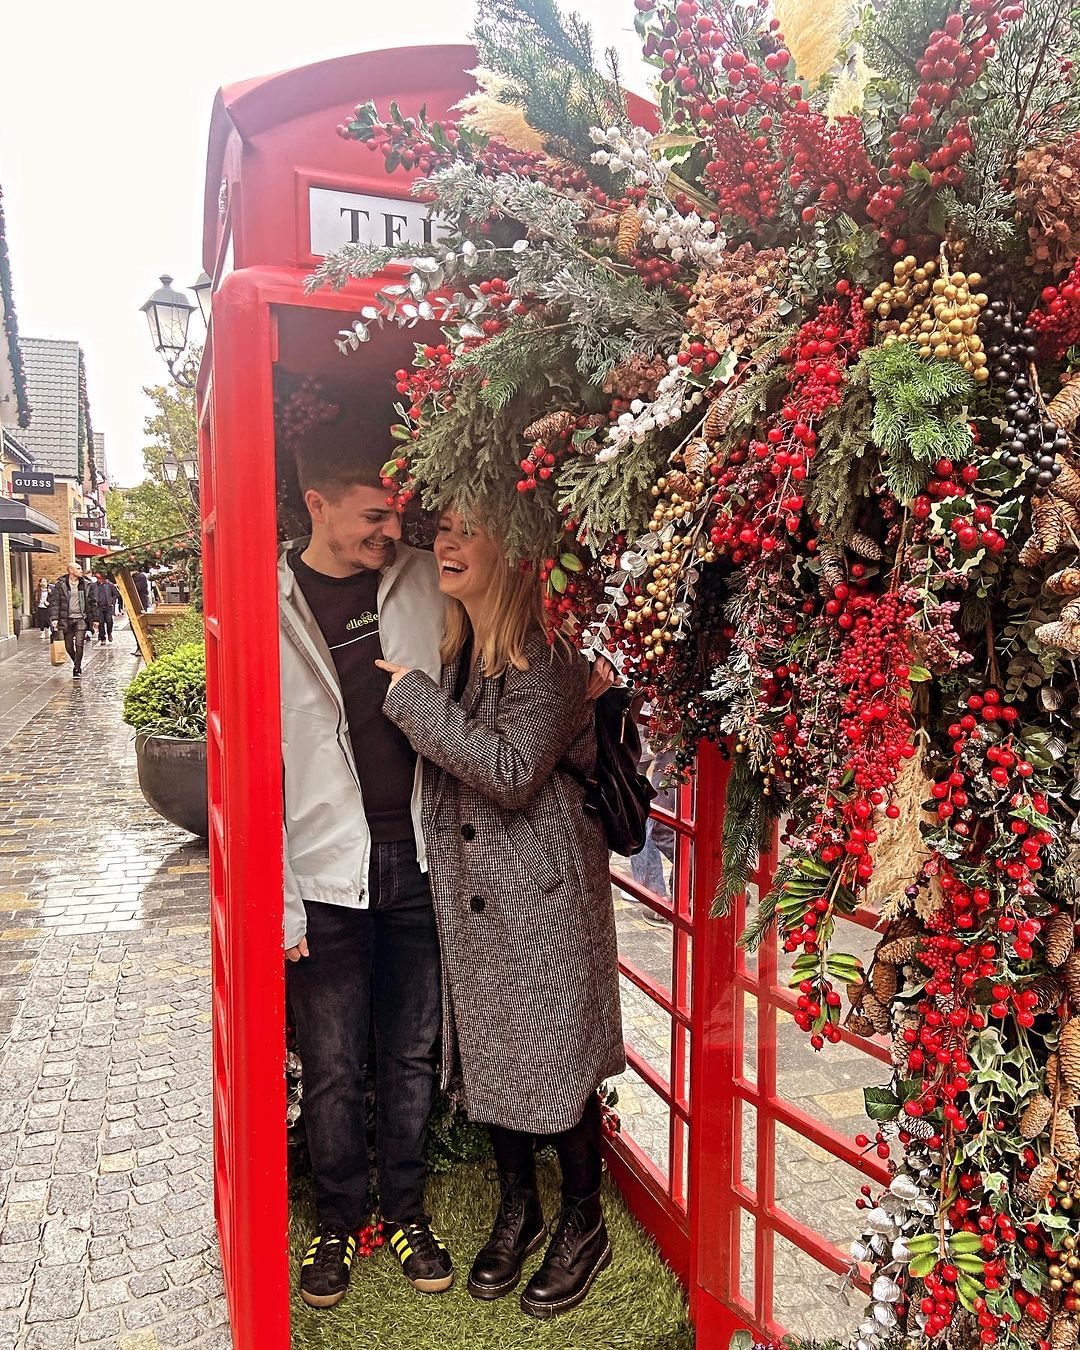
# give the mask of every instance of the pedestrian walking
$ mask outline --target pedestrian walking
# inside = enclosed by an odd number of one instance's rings
[[[371,1016],[375,1027],[376,1145],[381,1208],[391,1246],[407,1279],[422,1292],[444,1291],[455,1278],[451,1256],[424,1209],[425,1142],[438,1074],[441,999],[439,946],[427,877],[421,817],[421,771],[407,738],[381,711],[390,678],[374,665],[381,655],[438,677],[444,612],[433,556],[401,543],[401,522],[380,482],[387,418],[321,429],[322,443],[298,457],[299,483],[313,524],[310,538],[283,545],[278,563],[284,784],[287,988],[303,1067],[303,1109],[319,1225],[300,1269],[300,1296],[312,1307],[334,1306],[346,1293],[357,1232],[370,1215],[363,1075]]]
[[[111,577],[100,577],[97,582],[98,632],[99,643],[113,643],[113,629],[115,616],[121,601],[119,589]]]
[[[80,677],[86,636],[92,629],[97,613],[95,588],[91,580],[84,575],[78,563],[74,561],[68,564],[66,574],[52,588],[48,613],[51,632],[62,632],[67,651],[73,662],[73,677]]]
[[[50,583],[44,576],[38,580],[35,609],[35,625],[45,634],[49,627],[48,617],[50,590]]]
[[[600,1201],[602,1128],[597,1087],[624,1068],[615,928],[606,839],[596,817],[586,812],[584,783],[595,769],[596,739],[588,663],[562,640],[548,645],[536,573],[522,570],[484,529],[450,510],[442,515],[434,547],[441,589],[450,598],[441,682],[388,656],[379,664],[393,676],[383,709],[425,760],[424,821],[446,992],[443,1045],[457,1049],[469,1117],[489,1126],[502,1193],[491,1237],[474,1259],[467,1287],[474,1298],[499,1299],[519,1285],[524,1259],[546,1238],[533,1157],[536,1136],[552,1137],[562,1170],[562,1208],[543,1262],[520,1296],[523,1312],[545,1319],[579,1305],[612,1255]]]

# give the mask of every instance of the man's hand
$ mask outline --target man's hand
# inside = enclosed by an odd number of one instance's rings
[[[390,686],[392,688],[402,676],[410,671],[410,667],[399,665],[382,660],[376,660],[374,664],[379,668],[390,673],[391,677]]]
[[[285,955],[286,959],[294,963],[298,962],[301,958],[309,957],[310,954],[306,938],[306,936],[301,938],[300,942],[295,946],[285,949]]]
[[[586,693],[588,699],[593,700],[597,699],[615,684],[616,674],[614,667],[608,659],[602,656],[598,656],[593,664],[588,683]]]

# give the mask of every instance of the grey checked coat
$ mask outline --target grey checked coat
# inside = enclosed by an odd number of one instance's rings
[[[444,993],[444,1086],[457,1050],[469,1116],[476,1121],[533,1133],[555,1133],[577,1124],[588,1097],[602,1081],[624,1069],[616,943],[607,849],[600,825],[583,810],[583,788],[566,766],[588,774],[595,760],[594,705],[586,699],[588,665],[579,654],[550,648],[539,631],[527,643],[528,670],[485,679],[474,668],[459,704],[453,700],[458,665],[444,669],[440,688],[422,672],[411,670],[390,689],[383,708],[425,759],[423,809],[430,878],[440,939]]]

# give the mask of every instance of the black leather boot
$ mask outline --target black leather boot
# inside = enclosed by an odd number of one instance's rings
[[[567,1201],[542,1264],[529,1281],[521,1296],[521,1310],[534,1317],[551,1318],[576,1306],[584,1300],[597,1276],[612,1260],[612,1251],[600,1204],[600,1194],[599,1190],[581,1200]]]
[[[489,1300],[501,1298],[512,1291],[520,1281],[524,1259],[541,1245],[546,1231],[536,1185],[535,1171],[524,1174],[501,1176],[502,1197],[491,1234],[486,1244],[476,1255],[467,1282],[468,1291],[475,1298]]]

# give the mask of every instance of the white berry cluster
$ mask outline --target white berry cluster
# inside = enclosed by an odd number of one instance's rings
[[[657,192],[662,191],[667,177],[667,166],[662,162],[658,162],[648,150],[653,136],[646,130],[636,126],[631,129],[629,136],[619,126],[606,129],[591,128],[590,135],[593,142],[604,147],[591,156],[592,163],[608,167],[614,173],[626,172],[631,174],[634,185],[640,187],[650,186]]]
[[[632,402],[629,411],[622,413],[608,432],[606,444],[597,453],[597,463],[612,461],[631,443],[639,443],[651,432],[678,422],[687,410],[703,402],[703,392],[688,385],[686,368],[679,365],[675,355],[668,357],[669,371],[660,379],[654,399],[647,403],[637,399]]]
[[[715,223],[702,217],[696,211],[683,215],[667,205],[659,205],[654,208],[644,208],[641,213],[643,230],[649,237],[653,248],[658,252],[667,252],[675,263],[689,260],[704,267],[717,268],[723,265],[726,240],[722,234],[718,235]]]

